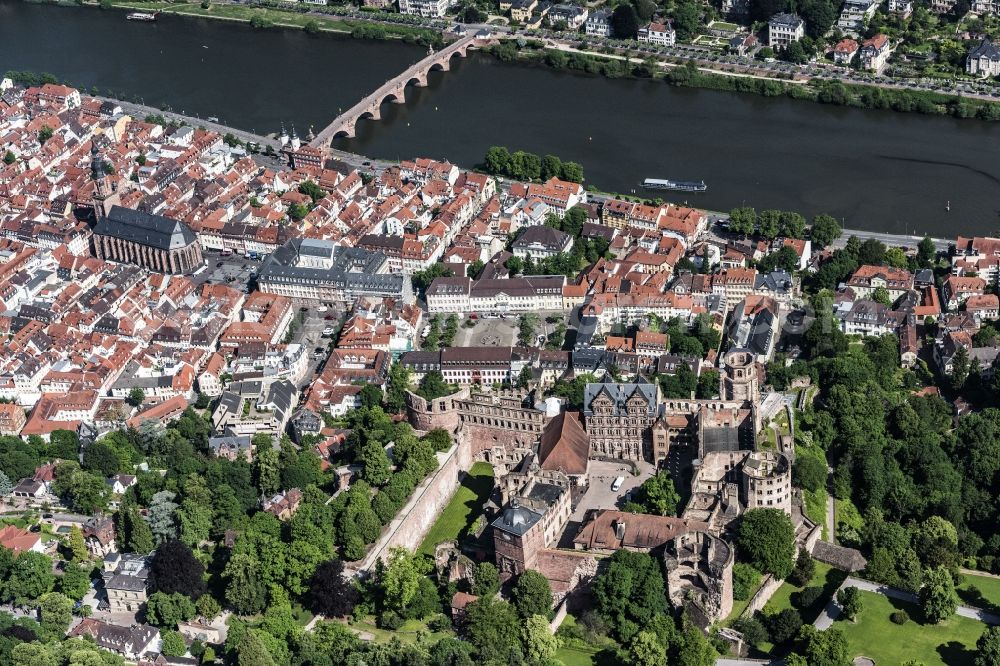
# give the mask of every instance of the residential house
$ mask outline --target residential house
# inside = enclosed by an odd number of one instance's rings
[[[856,40],[849,38],[845,38],[836,43],[833,49],[833,57],[836,64],[843,65],[850,65],[859,50],[860,46]]]
[[[979,295],[972,295],[967,298],[965,302],[965,311],[975,317],[977,321],[981,322],[984,320],[995,320],[1000,318],[1000,298],[994,294],[981,294]]]
[[[12,525],[7,525],[0,529],[0,546],[12,551],[16,554],[29,551],[40,553],[44,552],[44,546],[42,542],[40,533],[30,531],[30,530]]]
[[[728,43],[729,52],[739,56],[745,56],[755,49],[758,43],[756,36],[749,34],[741,34],[731,38]]]
[[[570,251],[573,245],[573,238],[568,234],[557,229],[544,225],[525,228],[512,245],[514,255],[523,259],[529,258],[533,260],[542,259]]]
[[[797,42],[805,36],[803,19],[797,15],[788,13],[780,13],[772,16],[768,23],[768,45],[773,48],[783,49],[788,47],[793,42]]]
[[[907,269],[893,267],[865,265],[858,268],[850,277],[847,284],[859,298],[870,298],[876,289],[883,288],[888,292],[890,299],[894,302],[908,291],[913,289],[914,277]]]
[[[757,362],[766,363],[773,353],[778,334],[778,304],[771,298],[753,295],[737,303],[730,316],[727,331],[730,351],[743,351],[751,353]]]
[[[607,9],[601,9],[595,12],[590,13],[585,22],[585,31],[588,36],[607,37],[611,37],[611,11]]]
[[[676,33],[669,21],[664,22],[652,22],[645,26],[639,29],[637,39],[638,41],[660,46],[673,46],[676,42]]]
[[[538,0],[513,0],[510,10],[512,20],[520,22],[524,22],[530,18],[533,12],[538,5]]]
[[[83,637],[90,637],[98,647],[120,654],[129,660],[135,661],[147,654],[155,654],[160,652],[162,645],[162,641],[158,628],[145,624],[122,626],[89,617],[84,619],[69,632],[70,638]]]
[[[884,68],[887,62],[891,51],[889,37],[883,34],[876,34],[874,37],[864,40],[860,52],[860,63],[862,68],[880,74]]]
[[[979,44],[969,51],[966,61],[966,71],[970,74],[986,77],[991,77],[1000,75],[1000,47],[995,46],[990,39],[984,38]]]
[[[969,238],[958,236],[955,245],[955,252],[952,258],[952,272],[958,275],[973,273],[985,279],[992,284],[996,284],[1000,269],[1000,238],[980,237]]]
[[[451,4],[450,0],[399,0],[399,7],[400,13],[420,16],[430,18],[444,17]]]
[[[552,7],[548,14],[548,20],[551,25],[556,26],[560,24],[564,24],[567,30],[576,31],[587,22],[588,12],[587,8],[571,4],[559,4]]]
[[[975,277],[950,275],[943,283],[941,289],[941,301],[948,310],[957,310],[970,296],[980,296],[984,294],[987,283],[982,277]]]
[[[104,568],[102,576],[111,612],[137,612],[147,600],[147,592],[146,585],[149,574],[148,565],[148,556],[143,555],[111,553],[104,560]]]

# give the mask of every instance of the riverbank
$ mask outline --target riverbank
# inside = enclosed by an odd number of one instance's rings
[[[436,29],[386,22],[376,12],[370,17],[345,17],[322,11],[322,7],[304,7],[300,10],[278,6],[254,6],[223,3],[168,2],[159,0],[102,0],[98,2],[84,0],[81,6],[109,10],[118,10],[152,12],[236,22],[249,24],[256,29],[282,28],[303,30],[309,34],[328,33],[347,34],[359,39],[388,40],[401,40],[405,42],[437,47],[443,43],[441,32]],[[61,6],[75,6],[60,2],[55,2]]]
[[[566,47],[552,48],[537,39],[520,43],[507,39],[485,50],[501,61],[543,66],[558,70],[574,71],[607,77],[662,80],[674,86],[753,94],[768,97],[784,96],[793,99],[868,110],[885,110],[991,121],[1000,120],[1000,103],[978,98],[896,87],[865,85],[826,80],[781,78],[761,75],[747,71],[731,71],[697,66],[693,60],[661,60],[649,57],[642,59],[616,53],[599,53]]]

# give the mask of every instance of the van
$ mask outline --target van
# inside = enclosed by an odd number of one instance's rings
[[[329,309],[325,306],[320,306],[317,308],[317,312],[327,312],[328,310]]]
[[[625,479],[623,476],[618,476],[613,482],[611,487],[612,491],[617,492],[621,487]]]

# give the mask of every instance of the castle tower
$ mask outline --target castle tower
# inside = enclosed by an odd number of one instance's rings
[[[278,138],[279,143],[283,147],[287,145],[289,141],[289,137],[287,132],[282,121],[280,134]]]
[[[720,395],[723,400],[756,404],[760,400],[758,375],[756,363],[751,353],[740,351],[736,351],[725,354],[721,378]]]
[[[293,151],[298,151],[301,146],[301,142],[299,138],[293,124],[292,129],[291,140],[290,144]]]

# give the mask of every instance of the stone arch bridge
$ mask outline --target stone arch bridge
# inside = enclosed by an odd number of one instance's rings
[[[317,148],[328,146],[333,139],[339,137],[354,138],[356,131],[356,124],[363,119],[380,120],[380,107],[384,102],[405,103],[405,90],[411,83],[416,87],[426,87],[428,74],[432,71],[449,71],[452,57],[466,57],[469,48],[478,48],[488,44],[491,40],[470,35],[453,42],[437,52],[433,52],[381,86],[350,108],[343,112],[310,141],[310,145]]]

